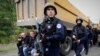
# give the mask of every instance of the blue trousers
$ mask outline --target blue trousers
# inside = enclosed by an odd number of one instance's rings
[[[28,56],[28,47],[23,47],[23,50],[24,56]]]
[[[82,56],[81,53],[81,52],[83,48],[83,43],[79,43],[78,45],[78,43],[74,43],[74,50],[76,54],[76,56]]]
[[[23,46],[19,46],[18,48],[19,52],[19,56],[24,56],[23,51]]]
[[[87,56],[89,49],[89,43],[90,41],[89,40],[85,40],[84,42],[84,46],[86,53],[85,53]]]

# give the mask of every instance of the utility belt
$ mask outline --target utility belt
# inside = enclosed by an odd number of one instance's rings
[[[59,47],[60,43],[58,42],[46,42],[46,46],[51,48],[55,48]]]
[[[50,36],[55,34],[55,32],[49,32],[51,31],[47,32],[46,31],[45,36]]]
[[[60,46],[60,44],[58,43],[56,44],[51,44],[51,46],[49,47],[56,48]]]
[[[80,34],[77,36],[76,35],[76,39],[80,39],[85,36]]]

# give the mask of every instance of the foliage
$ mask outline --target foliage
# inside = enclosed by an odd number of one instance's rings
[[[12,35],[15,35],[16,25],[16,18],[15,13],[16,15],[15,10],[15,5],[14,0],[0,0],[0,43],[9,43],[11,41]]]

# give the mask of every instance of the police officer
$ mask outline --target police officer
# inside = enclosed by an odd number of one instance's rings
[[[72,32],[74,34],[72,36],[74,40],[73,43],[74,41],[74,50],[76,54],[76,56],[81,56],[81,52],[83,48],[83,44],[85,39],[86,39],[87,33],[86,28],[82,25],[83,21],[82,18],[78,17],[76,20],[77,25],[75,25]]]
[[[43,44],[44,52],[44,56],[60,56],[60,41],[63,39],[64,35],[64,26],[61,21],[57,18],[54,16],[57,15],[57,11],[54,5],[49,3],[47,3],[44,9],[44,13],[45,17],[41,26],[42,31],[41,29],[42,35],[43,37],[44,35]]]
[[[94,33],[93,41],[93,45],[96,45],[98,38],[98,32],[97,28],[93,28],[93,35]]]
[[[85,53],[87,56],[88,54],[89,48],[89,44],[92,45],[93,34],[92,31],[91,26],[87,25],[86,27],[87,33],[88,31],[88,36],[86,38],[84,42],[84,47],[86,52]]]

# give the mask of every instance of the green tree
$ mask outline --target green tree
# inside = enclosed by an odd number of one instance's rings
[[[0,0],[0,43],[4,42],[8,42],[12,40],[10,40],[12,35],[14,34],[16,25],[15,26],[16,18],[15,13],[16,15],[15,10],[15,5],[14,0]]]

